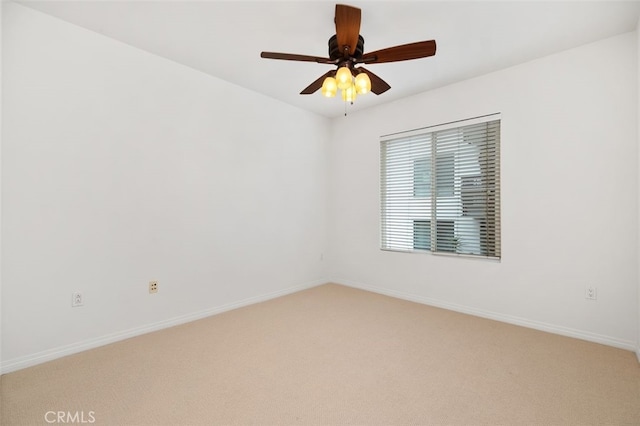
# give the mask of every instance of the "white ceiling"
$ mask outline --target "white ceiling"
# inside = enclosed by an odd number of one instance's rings
[[[328,57],[327,39],[336,32],[333,20],[335,2],[325,1],[115,1],[18,1],[22,4],[233,83],[327,117],[335,117],[344,114],[343,101],[324,98],[318,93],[304,96],[298,93],[332,66],[322,64],[262,59],[259,55],[262,50]],[[396,63],[371,65],[366,67],[391,84],[391,90],[379,96],[372,94],[359,97],[349,111],[359,110],[544,56],[611,36],[635,30],[640,14],[640,1],[392,1],[344,1],[362,9],[361,35],[365,38],[364,52],[417,41],[435,39],[438,51],[434,57]]]

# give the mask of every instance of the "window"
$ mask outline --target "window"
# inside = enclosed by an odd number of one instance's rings
[[[381,219],[382,229],[381,248],[385,250],[408,251],[425,251],[464,254],[496,258],[500,258],[500,214],[499,163],[500,120],[498,114],[446,125],[381,137]]]
[[[438,220],[436,223],[436,236],[437,234],[436,245],[438,251],[455,252],[454,221],[450,221]],[[431,250],[431,220],[413,220],[413,249],[418,250]]]

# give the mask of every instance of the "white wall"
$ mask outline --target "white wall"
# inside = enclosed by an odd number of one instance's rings
[[[624,35],[334,120],[332,134],[326,132],[331,122],[15,4],[3,4],[2,143],[2,229],[0,324],[2,328],[0,367],[5,372],[103,343],[314,284],[327,279],[476,314],[633,349],[640,340],[638,244],[639,228],[638,211],[638,45],[636,34]],[[501,111],[502,115],[502,178],[503,260],[499,262],[379,251],[379,135]],[[72,291],[82,291],[86,306],[71,309],[70,300]],[[598,286],[598,301],[584,300],[585,285]],[[147,281],[158,279],[161,292],[152,296],[147,293]]]
[[[325,248],[326,182],[325,146],[329,121],[16,4],[4,4],[4,39],[2,175],[2,350],[3,372],[120,338],[325,281],[321,254]],[[71,293],[83,292],[85,306],[71,309]],[[159,294],[148,295],[147,281],[159,280]]]
[[[638,111],[637,123],[638,127],[637,133],[639,150],[638,151],[640,155],[640,19],[636,27],[637,45],[637,77],[638,91],[637,95]],[[638,288],[638,330],[636,352],[639,362],[640,360],[640,275],[639,273]],[[640,247],[639,249],[638,268],[640,268]],[[640,156],[638,162],[638,167],[640,168]],[[638,172],[638,177],[640,180],[640,170]],[[639,233],[638,243],[640,244],[640,235]],[[640,222],[640,208],[638,219]],[[639,197],[639,203],[640,201],[640,195]],[[640,232],[640,225],[639,230]]]
[[[638,234],[637,62],[635,33],[629,33],[535,61],[336,119],[329,157],[329,209],[330,275],[334,281],[497,319],[610,344],[634,350],[637,338]],[[386,252],[379,250],[379,136],[387,134],[498,112],[502,113],[502,261],[493,261],[420,254]],[[598,301],[590,301],[584,298],[587,284],[598,287]]]
[[[3,40],[2,33],[3,13],[2,15],[4,1],[0,5],[0,189],[2,186],[2,158],[1,154],[2,148],[2,85],[2,52]],[[2,247],[1,225],[0,227],[0,370],[1,372],[2,360],[2,336],[4,332],[2,324]],[[1,217],[2,205],[2,198],[0,195],[0,225],[2,221]]]

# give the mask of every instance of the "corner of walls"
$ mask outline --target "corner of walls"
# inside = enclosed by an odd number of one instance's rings
[[[637,75],[636,83],[637,87],[637,124],[638,128],[637,132],[638,144],[638,164],[636,169],[638,174],[639,184],[639,192],[640,190],[640,17],[636,27],[636,41],[637,63],[637,67],[636,71]],[[640,361],[640,229],[639,227],[638,246],[638,251],[636,255],[638,266],[638,293],[637,297],[638,301],[637,311],[638,323],[637,330],[636,353],[639,363]],[[638,210],[638,219],[640,223],[640,207]],[[640,203],[640,196],[639,198],[639,205]]]
[[[2,27],[3,16],[2,11],[4,3],[3,1],[0,5],[0,188],[2,187],[2,154],[1,156],[2,148]],[[3,334],[2,323],[2,256],[2,249],[2,197],[0,195],[0,365],[2,365],[2,338]],[[0,189],[0,194],[3,192]]]

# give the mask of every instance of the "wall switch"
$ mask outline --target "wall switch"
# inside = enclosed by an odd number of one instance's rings
[[[82,293],[78,292],[74,292],[73,294],[72,292],[72,307],[76,307],[83,306],[83,298]]]
[[[156,281],[150,281],[149,284],[149,292],[150,294],[159,292],[158,291],[158,282]]]
[[[592,286],[588,286],[586,289],[585,296],[586,299],[593,300],[597,300],[597,288]]]

